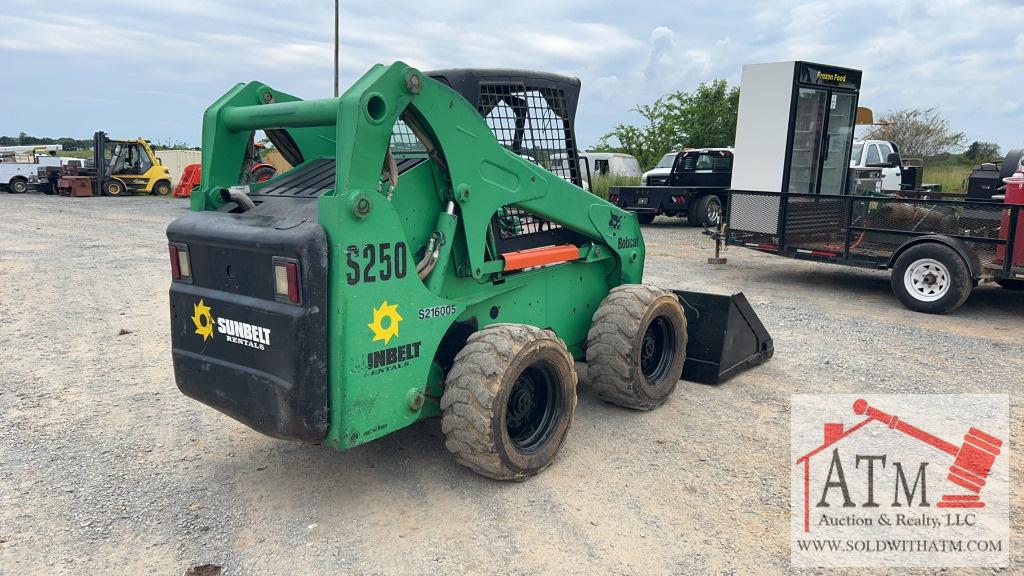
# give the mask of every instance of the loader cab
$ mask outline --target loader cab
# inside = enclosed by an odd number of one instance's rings
[[[501,145],[523,158],[582,188],[589,189],[589,167],[580,158],[575,135],[575,118],[581,85],[580,79],[542,72],[501,69],[454,69],[426,72],[425,74],[447,85],[475,106]],[[579,244],[587,242],[580,234],[509,204],[498,211],[491,221],[491,234],[496,254],[562,244]]]
[[[500,69],[453,69],[426,72],[427,75],[445,84],[474,104],[500,143],[513,152],[582,187],[583,181],[588,179],[581,163],[576,143],[574,124],[581,84],[579,79],[542,72]]]

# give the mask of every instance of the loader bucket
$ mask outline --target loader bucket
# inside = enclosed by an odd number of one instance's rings
[[[678,290],[673,290],[685,310],[688,334],[687,357],[683,367],[682,379],[707,384],[719,384],[750,367],[763,363],[773,356],[773,340],[742,293],[724,295]]]

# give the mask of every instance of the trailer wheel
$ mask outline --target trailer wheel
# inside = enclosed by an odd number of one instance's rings
[[[973,286],[973,279],[967,263],[956,251],[947,246],[933,242],[929,242],[910,247],[897,258],[891,273],[891,285],[894,293],[904,306],[915,311],[936,314],[945,314],[953,311],[960,307],[970,294]]]
[[[163,180],[155,184],[152,190],[153,195],[163,196],[167,196],[171,191],[171,187],[170,182]]]
[[[672,394],[682,373],[687,343],[687,327],[685,315],[677,298],[669,292],[647,285],[623,285],[613,289],[599,306],[589,332],[586,354],[590,384],[603,400],[629,408],[649,410],[661,405]]]
[[[1017,291],[1024,290],[1024,280],[1007,278],[1002,278],[994,280],[997,284],[1003,288]]]
[[[699,198],[691,207],[688,213],[688,221],[691,226],[700,226],[706,228],[717,228],[722,218],[722,205],[720,199],[714,195],[706,195]]]
[[[28,184],[27,181],[21,178],[15,178],[10,181],[8,189],[9,193],[16,194],[21,194],[27,192],[28,188]]]
[[[645,212],[643,213],[636,213],[639,223],[645,225],[650,224],[654,221],[656,217],[656,213],[649,213]]]
[[[103,184],[102,191],[104,195],[115,196],[121,195],[125,190],[124,184],[118,180],[109,180]]]
[[[445,390],[441,399],[442,423],[447,449],[454,454],[458,462],[485,476],[502,480],[524,480],[551,464],[562,444],[570,427],[576,403],[577,378],[573,360],[562,341],[550,331],[519,324],[494,324],[472,334],[456,357],[445,382]]]

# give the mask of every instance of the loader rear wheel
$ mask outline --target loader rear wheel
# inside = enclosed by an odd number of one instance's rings
[[[442,426],[448,450],[454,454],[458,462],[485,476],[502,480],[524,480],[551,464],[564,440],[570,427],[576,403],[577,378],[573,361],[564,344],[550,331],[519,324],[494,324],[472,334],[457,356],[445,382],[445,390],[441,400]]]
[[[682,372],[687,342],[687,328],[685,315],[676,296],[669,292],[648,285],[623,285],[613,289],[599,306],[590,329],[586,354],[590,384],[603,400],[629,408],[648,410],[655,408],[665,402],[675,389]]]

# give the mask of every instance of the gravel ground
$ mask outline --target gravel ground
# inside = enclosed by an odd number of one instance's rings
[[[0,195],[0,521],[0,574],[180,574],[187,566],[210,562],[224,566],[226,574],[407,573],[779,574],[789,572],[789,395],[812,392],[998,392],[1011,394],[1013,415],[1019,414],[1024,351],[1017,334],[1024,318],[1024,294],[982,286],[955,316],[933,317],[907,312],[891,295],[885,273],[797,262],[733,248],[726,266],[704,264],[709,248],[697,231],[665,219],[646,227],[649,283],[700,290],[744,291],[775,339],[775,359],[717,388],[683,383],[671,401],[651,413],[636,413],[601,403],[582,381],[577,417],[556,464],[522,485],[488,481],[457,465],[445,450],[438,420],[423,422],[342,455],[328,448],[275,442],[180,394],[174,384],[169,351],[165,225],[186,209],[184,201],[152,198],[69,198]],[[1020,536],[1022,494],[1011,490],[1012,539]],[[1020,548],[1011,546],[1011,572],[1024,569]],[[1011,418],[1011,435],[1021,437],[1021,419]],[[1019,457],[1010,472],[1020,479]]]

